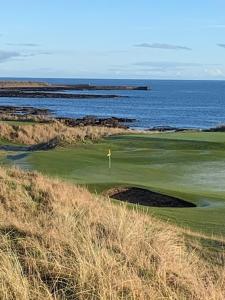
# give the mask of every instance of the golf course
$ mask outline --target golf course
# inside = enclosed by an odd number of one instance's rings
[[[51,150],[27,152],[19,151],[8,151],[0,156],[2,163],[7,164],[13,164],[29,170],[36,170],[44,174],[70,181],[78,184],[87,186],[91,192],[101,194],[112,188],[125,187],[136,187],[178,198],[191,203],[193,207],[153,207],[141,205],[136,206],[144,213],[148,213],[183,227],[209,235],[225,236],[225,133],[185,131],[187,132],[157,133],[131,133],[107,137],[94,142],[88,142],[61,146]],[[109,169],[107,153],[111,150],[111,167]],[[135,204],[127,204],[131,209]],[[122,202],[115,200],[116,204]]]

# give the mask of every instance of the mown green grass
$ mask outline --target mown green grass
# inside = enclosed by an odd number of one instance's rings
[[[200,207],[194,208],[144,208],[144,210],[153,213],[161,218],[175,222],[180,225],[188,226],[194,229],[210,233],[225,234],[224,202],[225,198],[225,133],[174,133],[173,134],[133,135],[112,137],[95,144],[86,144],[57,149],[50,151],[35,152],[22,159],[14,160],[15,163],[27,164],[33,168],[49,175],[62,177],[88,186],[90,190],[100,192],[110,187],[120,185],[132,185],[146,187],[152,190],[158,191],[185,199],[195,203]],[[112,151],[112,169],[108,170],[108,161],[106,156],[109,147]],[[10,152],[10,157],[14,156]],[[2,140],[1,144],[6,143]]]
[[[77,183],[87,185],[91,191],[100,192],[112,186],[123,185],[139,186],[148,188],[152,190],[183,198],[197,204],[197,208],[141,208],[146,211],[177,224],[210,234],[225,235],[225,133],[198,133],[186,132],[184,133],[131,135],[111,137],[94,144],[86,144],[73,146],[47,151],[36,152],[29,155],[25,160],[32,168],[49,175],[71,180]],[[109,147],[112,151],[112,167],[109,171],[107,155]]]

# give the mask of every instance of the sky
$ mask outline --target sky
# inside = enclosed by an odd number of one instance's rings
[[[36,1],[24,0],[0,0],[0,77],[43,77],[74,78],[123,78],[146,79],[200,79],[225,80],[225,0],[105,0],[40,0]]]

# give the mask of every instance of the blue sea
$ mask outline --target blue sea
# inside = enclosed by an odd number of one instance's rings
[[[72,117],[74,118],[89,115],[101,117],[108,117],[110,116],[132,118],[137,120],[130,127],[146,129],[155,126],[166,126],[194,128],[207,128],[225,123],[225,81],[207,81],[151,80],[114,80],[108,79],[104,80],[100,79],[48,79],[40,78],[38,79],[28,78],[22,80],[27,80],[46,81],[51,83],[74,84],[86,83],[97,85],[148,85],[152,90],[144,91],[74,91],[73,93],[117,94],[123,97],[112,99],[65,99],[36,99],[0,98],[0,105],[30,106],[51,109],[56,116]]]

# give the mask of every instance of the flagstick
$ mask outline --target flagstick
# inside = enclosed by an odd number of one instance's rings
[[[111,156],[109,156],[109,169],[111,169]]]
[[[109,165],[109,169],[111,169],[111,151],[110,148],[107,155],[108,157]]]

